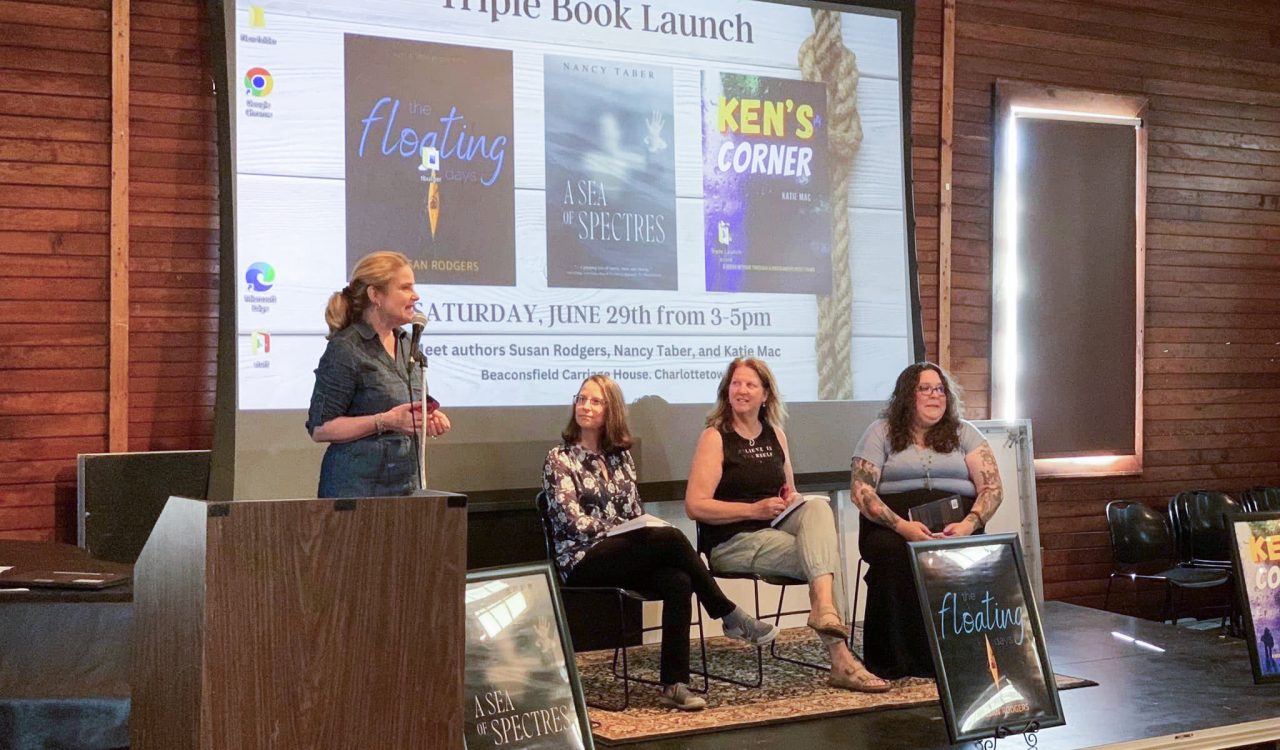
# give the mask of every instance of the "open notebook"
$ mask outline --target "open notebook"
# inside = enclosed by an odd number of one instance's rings
[[[670,526],[671,524],[659,518],[646,513],[615,526],[606,532],[606,536],[612,537],[630,532],[641,528]]]

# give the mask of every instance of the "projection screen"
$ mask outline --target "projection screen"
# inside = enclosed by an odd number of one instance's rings
[[[372,0],[349,2],[267,0],[218,5],[227,85],[219,92],[223,125],[224,280],[224,329],[235,316],[220,364],[215,473],[235,475],[225,486],[236,499],[314,496],[322,447],[303,429],[317,362],[326,345],[325,304],[362,255],[391,248],[410,257],[428,324],[424,338],[430,390],[453,420],[453,432],[428,446],[429,486],[467,492],[538,486],[542,458],[564,428],[579,382],[594,371],[613,374],[630,404],[642,482],[682,481],[719,378],[734,356],[761,356],[775,371],[791,413],[787,429],[798,474],[847,471],[854,441],[888,396],[897,372],[921,355],[908,160],[910,8],[739,1],[509,0]]]

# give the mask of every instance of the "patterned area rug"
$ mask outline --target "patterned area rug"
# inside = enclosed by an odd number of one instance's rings
[[[938,702],[938,695],[933,680],[910,677],[895,681],[890,692],[878,694],[860,693],[827,687],[825,673],[772,659],[766,649],[764,663],[764,686],[752,689],[713,680],[705,697],[709,706],[700,712],[682,712],[660,705],[656,686],[633,685],[629,710],[621,712],[589,708],[593,736],[599,744],[616,745],[652,739],[881,710],[903,708]],[[577,664],[585,694],[589,699],[620,704],[622,699],[621,680],[615,680],[611,672],[612,650],[578,653]],[[755,680],[755,649],[722,637],[707,639],[708,661],[711,672],[746,681]],[[825,664],[827,651],[807,627],[785,630],[778,636],[779,654]],[[658,651],[657,644],[629,649],[631,675],[657,679]],[[1096,684],[1087,680],[1057,675],[1059,690]],[[696,642],[692,656],[693,668],[700,668]],[[701,678],[693,677],[694,687],[701,687]]]

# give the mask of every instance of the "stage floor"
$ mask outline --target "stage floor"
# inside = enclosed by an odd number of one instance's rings
[[[1067,725],[1041,730],[1037,750],[1172,748],[1231,748],[1280,739],[1280,684],[1255,685],[1252,681],[1246,645],[1241,639],[1220,637],[1216,632],[1199,632],[1059,602],[1047,602],[1041,612],[1054,671],[1097,681],[1098,686],[1060,692]],[[939,706],[893,710],[627,745],[638,750],[713,750],[727,747],[820,750],[857,747],[924,750],[951,748]],[[1001,740],[997,747],[1017,750],[1026,746],[1021,736]]]

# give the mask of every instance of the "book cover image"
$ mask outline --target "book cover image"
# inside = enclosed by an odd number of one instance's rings
[[[1001,726],[1013,727],[1037,720],[1045,727],[1062,724],[1061,710],[1047,657],[1041,658],[1043,646],[1029,587],[1015,549],[1018,540],[1011,534],[923,543],[912,547],[918,592],[923,588],[922,605],[939,675],[939,693],[950,706],[952,742],[973,738]]]
[[[1232,522],[1240,567],[1237,571],[1241,590],[1246,608],[1247,636],[1251,636],[1249,648],[1255,682],[1280,682],[1280,577],[1280,514],[1268,514],[1249,515],[1247,520],[1236,520]]]
[[[669,68],[598,59],[549,56],[544,58],[547,241],[547,282],[550,287],[649,289],[677,289],[677,253],[672,74]]]
[[[827,169],[826,84],[741,74],[702,71],[705,285],[708,291],[830,294],[832,229],[829,174]]]
[[[392,249],[409,256],[419,284],[514,286],[515,282],[515,240],[513,150],[512,55],[507,51],[349,34],[345,36],[345,176],[348,273],[359,259],[373,250]]]

